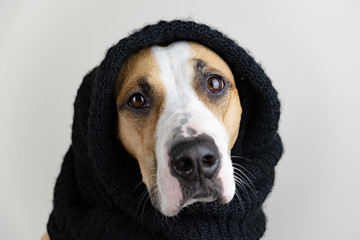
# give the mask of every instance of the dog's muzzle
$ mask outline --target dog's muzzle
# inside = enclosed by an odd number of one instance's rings
[[[197,201],[202,201],[204,202],[217,200],[222,197],[223,189],[222,184],[218,176],[219,171],[221,167],[221,155],[212,137],[205,134],[202,134],[197,136],[184,138],[174,144],[169,150],[169,168],[172,175],[178,180],[183,196],[180,205],[185,206]]]

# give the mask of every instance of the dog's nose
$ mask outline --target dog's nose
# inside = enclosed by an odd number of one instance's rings
[[[211,178],[216,173],[219,168],[219,153],[217,148],[212,138],[194,138],[187,140],[183,141],[173,147],[170,151],[170,164],[174,171],[176,175],[184,180],[199,180],[205,178]]]

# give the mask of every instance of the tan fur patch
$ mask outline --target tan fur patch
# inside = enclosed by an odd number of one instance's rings
[[[205,71],[214,74],[220,75],[230,83],[227,93],[217,100],[211,100],[204,90],[194,81],[193,84],[193,88],[201,100],[213,113],[219,120],[223,122],[229,137],[229,153],[237,138],[238,134],[242,110],[238,93],[235,83],[234,77],[230,68],[220,56],[208,48],[200,44],[193,42],[190,43],[193,58],[191,60],[192,65],[196,68],[196,63],[200,60],[205,63]]]
[[[159,117],[164,107],[165,91],[163,83],[160,80],[160,71],[151,53],[151,49],[147,48],[133,55],[127,60],[120,73],[118,78],[117,91],[118,121],[118,135],[119,139],[125,148],[139,163],[143,178],[143,182],[147,185],[149,191],[156,181],[156,166],[155,153],[156,131],[156,125]],[[145,115],[137,113],[135,109],[133,112],[131,108],[127,103],[128,99],[133,93],[142,91],[140,85],[143,80],[151,87],[151,99],[146,99],[150,102],[151,111]]]

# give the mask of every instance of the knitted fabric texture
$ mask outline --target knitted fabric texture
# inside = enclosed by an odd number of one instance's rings
[[[170,22],[162,21],[154,25],[149,25],[125,38],[109,49],[102,63],[86,75],[78,91],[74,107],[74,117],[72,129],[72,143],[64,159],[54,192],[54,206],[48,222],[47,229],[52,240],[79,239],[93,240],[98,239],[112,240],[123,239],[260,239],[265,230],[265,217],[261,206],[272,188],[274,179],[274,169],[282,153],[282,143],[277,132],[280,113],[280,104],[271,82],[262,69],[244,49],[218,31],[197,23],[177,20]],[[123,64],[130,55],[152,45],[172,43],[179,40],[194,41],[209,47],[226,61],[232,70],[240,97],[243,110],[238,138],[232,150],[233,162],[242,166],[246,175],[253,182],[253,189],[243,186],[236,186],[240,197],[235,197],[228,205],[221,205],[215,202],[211,203],[194,204],[184,209],[175,217],[169,218],[162,215],[147,200],[145,184],[139,184],[142,178],[138,166],[133,165],[130,158],[116,138],[117,107],[115,102],[114,87],[120,70]]]

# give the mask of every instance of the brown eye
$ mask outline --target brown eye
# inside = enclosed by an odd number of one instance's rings
[[[225,83],[221,77],[215,76],[211,76],[207,81],[207,86],[209,90],[213,93],[217,93],[221,91],[224,88],[225,84]]]
[[[148,107],[148,104],[146,104],[146,101],[144,97],[141,93],[136,93],[132,95],[129,100],[128,104],[133,107],[136,108],[141,108]]]

